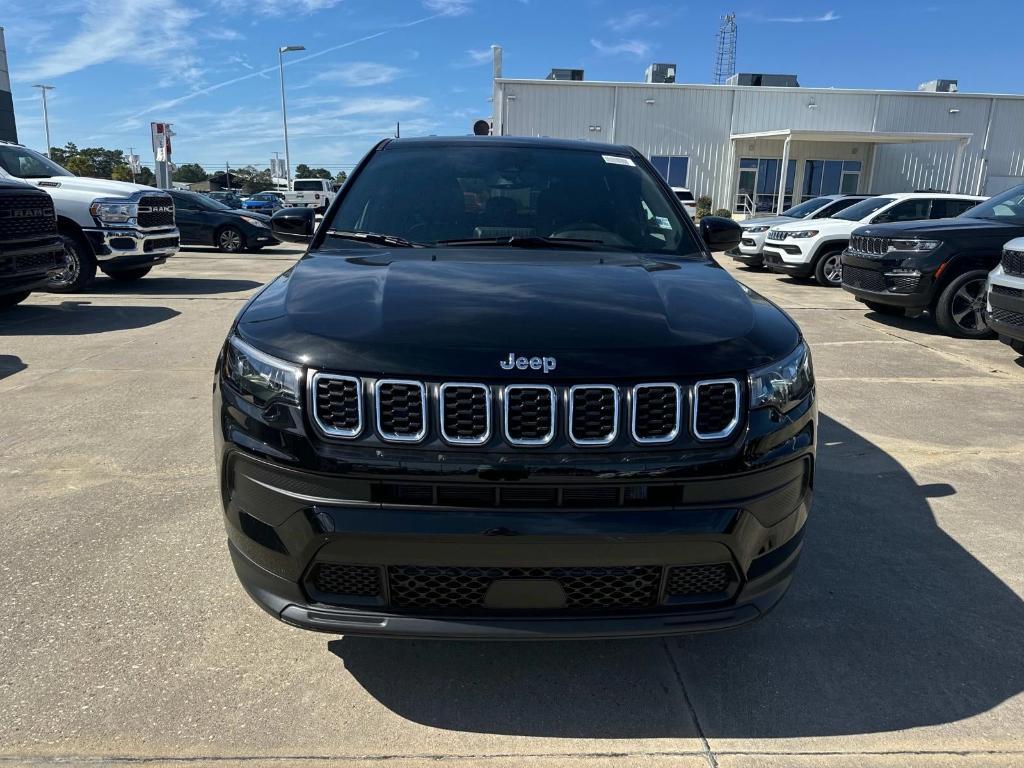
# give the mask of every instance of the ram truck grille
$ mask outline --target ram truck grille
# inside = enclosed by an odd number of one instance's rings
[[[138,223],[139,227],[146,229],[165,227],[174,227],[175,221],[173,200],[167,195],[148,195],[141,198],[139,202]]]
[[[1001,261],[1003,269],[1006,274],[1018,276],[1024,276],[1024,251],[1018,251],[1006,249],[1003,252]]]
[[[0,241],[4,242],[28,240],[57,235],[57,226],[52,198],[47,193],[26,193],[0,196]]]

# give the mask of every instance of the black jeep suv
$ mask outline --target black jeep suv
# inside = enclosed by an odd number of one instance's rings
[[[952,337],[985,338],[993,335],[984,318],[987,274],[999,264],[1003,244],[1024,234],[1024,185],[1019,185],[974,207],[954,218],[871,225],[853,231],[849,248],[842,255],[842,287],[879,314],[900,315],[928,310],[941,330]]]
[[[45,287],[48,275],[63,268],[65,263],[64,248],[58,233],[53,200],[47,193],[24,183],[0,180],[0,311],[9,308],[26,299],[32,290]]]
[[[314,235],[311,209],[285,209],[273,217],[276,237],[310,244],[307,255],[248,302],[232,327],[217,364],[214,391],[215,434],[230,555],[242,583],[257,603],[284,622],[311,629],[354,634],[496,638],[587,637],[669,634],[736,626],[765,614],[785,593],[798,558],[812,493],[817,413],[810,354],[795,323],[773,304],[734,281],[709,252],[736,246],[740,229],[730,220],[704,217],[699,232],[649,162],[632,148],[583,142],[495,137],[392,139],[378,144],[357,167]]]

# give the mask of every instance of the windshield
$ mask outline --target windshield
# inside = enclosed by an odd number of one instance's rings
[[[961,215],[969,218],[988,219],[1014,224],[1024,225],[1024,185],[1020,185],[975,206]]]
[[[592,151],[546,147],[489,146],[476,143],[467,145],[391,146],[375,154],[358,176],[346,184],[346,193],[330,225],[333,230],[371,232],[431,245],[443,241],[548,238],[588,242],[591,247],[628,251],[697,255],[702,250],[677,212],[677,206],[647,170],[636,165],[631,158]]]
[[[823,197],[811,199],[783,211],[781,215],[794,218],[801,219],[808,217],[823,207],[832,202],[832,198]]]
[[[293,183],[293,191],[323,191],[324,187],[323,183],[321,181],[313,180],[304,181],[298,180]]]
[[[196,204],[200,208],[206,210],[232,210],[232,207],[208,196],[196,193],[189,196]]]
[[[70,172],[55,163],[45,156],[22,147],[7,145],[0,145],[0,166],[13,177],[24,179],[43,178],[54,176],[74,176]]]
[[[849,207],[838,213],[834,214],[832,218],[853,221],[860,221],[871,214],[890,203],[894,202],[894,198],[882,197],[875,197],[866,199]]]

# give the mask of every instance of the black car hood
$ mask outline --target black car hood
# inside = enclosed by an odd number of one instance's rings
[[[368,249],[311,253],[268,286],[241,314],[236,330],[243,339],[273,355],[315,367],[377,375],[538,380],[543,375],[533,370],[504,371],[498,364],[510,355],[557,357],[557,369],[544,378],[581,380],[736,373],[777,359],[795,348],[800,334],[791,320],[770,302],[739,285],[718,264],[693,260],[665,260],[599,252],[446,249]]]
[[[221,213],[228,214],[233,214],[238,217],[245,216],[260,220],[269,224],[271,217],[265,214],[259,213],[257,210],[240,208],[238,209],[232,209],[229,211],[221,211]]]
[[[943,234],[959,235],[963,234],[981,238],[991,237],[1008,239],[1007,234],[1011,235],[1024,229],[1021,225],[993,220],[959,216],[961,217],[869,225],[857,229],[855,234],[878,237],[939,236]]]

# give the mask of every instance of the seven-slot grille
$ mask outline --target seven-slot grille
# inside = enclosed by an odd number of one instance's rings
[[[6,241],[15,241],[57,235],[57,226],[52,198],[47,193],[26,193],[0,196],[0,238]]]
[[[842,281],[845,285],[869,291],[882,292],[886,290],[886,284],[884,276],[881,272],[873,270],[856,267],[844,264],[842,271]]]
[[[1002,256],[1002,266],[1005,273],[1018,276],[1024,276],[1024,251],[1020,251],[1004,249]]]
[[[851,237],[850,245],[850,249],[859,253],[868,255],[881,256],[887,253],[891,242],[890,238],[855,235]]]
[[[788,238],[788,232],[770,229],[766,235],[766,239],[776,241],[782,241]]]
[[[698,440],[718,440],[731,436],[739,422],[741,391],[737,379],[712,380],[685,387],[673,382],[642,383],[625,390],[609,384],[591,384],[556,387],[545,385],[512,384],[502,387],[476,382],[448,382],[435,385],[413,380],[389,379],[366,382],[356,377],[312,371],[308,391],[312,421],[326,437],[355,438],[365,433],[365,413],[373,414],[376,434],[387,442],[418,442],[424,440],[432,428],[451,445],[483,445],[492,439],[496,430],[510,445],[539,447],[551,444],[560,432],[572,444],[583,447],[615,444],[624,430],[639,445],[669,444],[677,439],[687,426]],[[497,415],[492,407],[493,401],[502,404]],[[561,402],[566,410],[563,417],[557,404]],[[373,401],[367,406],[363,401],[368,396]]]
[[[166,195],[148,195],[141,198],[139,202],[138,225],[143,228],[170,227],[175,225],[174,208],[172,199]]]

